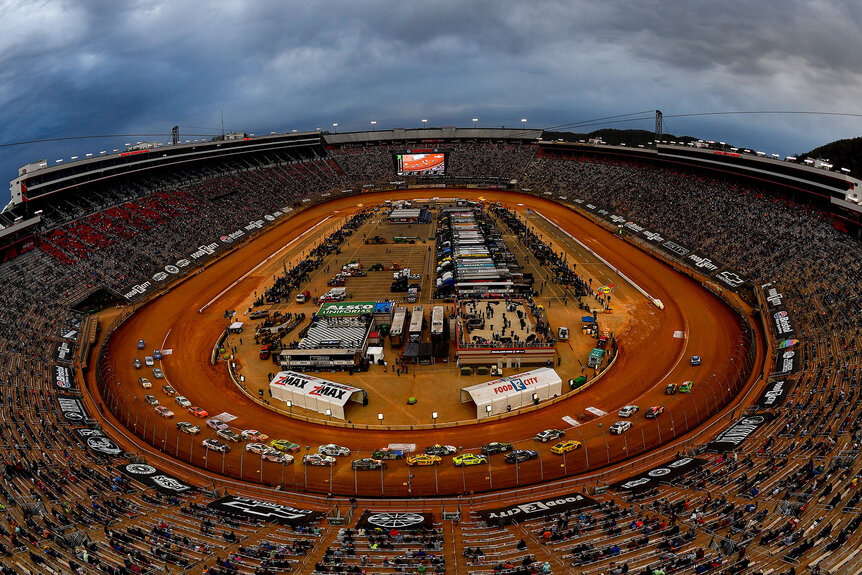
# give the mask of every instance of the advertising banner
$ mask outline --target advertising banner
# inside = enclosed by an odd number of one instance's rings
[[[767,424],[769,420],[763,415],[756,415],[741,418],[727,429],[721,433],[706,446],[706,450],[721,453],[734,450],[741,445],[743,441],[753,434],[761,427]]]
[[[393,529],[400,531],[407,531],[422,528],[430,528],[434,525],[432,513],[407,512],[375,512],[366,510],[360,518],[357,524],[357,528],[372,530],[378,528],[382,529],[387,532]]]
[[[711,276],[724,266],[718,262],[698,252],[694,251],[685,256],[682,261],[687,265],[708,276]]]
[[[646,490],[657,486],[661,483],[671,483],[689,473],[698,469],[707,462],[705,459],[698,459],[685,457],[670,462],[647,471],[625,480],[614,483],[610,485],[611,489],[636,492]]]
[[[74,353],[75,343],[71,342],[63,341],[57,344],[54,351],[53,357],[56,362],[67,364],[73,363],[74,359]]]
[[[763,298],[766,302],[769,310],[783,309],[784,303],[784,298],[782,294],[778,289],[778,288],[771,283],[768,283],[761,286]]]
[[[91,451],[98,455],[110,457],[115,457],[120,455],[123,451],[116,443],[104,434],[101,430],[95,429],[76,429],[75,432],[86,444]]]
[[[59,365],[55,365],[53,368],[54,380],[58,389],[62,391],[67,391],[76,388],[74,374],[71,368]]]
[[[684,258],[691,250],[684,246],[671,240],[667,240],[659,245],[660,248],[678,258]]]
[[[352,317],[364,314],[374,314],[378,302],[335,302],[333,303],[326,303],[322,305],[317,313],[318,317]]]
[[[774,374],[792,374],[799,370],[799,353],[795,350],[789,349],[778,350]]]
[[[510,524],[515,521],[520,522],[542,517],[552,514],[583,509],[597,505],[594,499],[580,493],[572,493],[572,494],[506,506],[507,507],[479,511],[478,513],[486,523],[497,523],[501,521],[506,524]]]
[[[258,520],[283,525],[303,525],[309,522],[319,520],[324,514],[315,510],[304,509],[237,496],[228,496],[212,502],[207,505],[209,509],[235,516],[246,521],[254,521]]]
[[[196,491],[195,487],[166,473],[160,471],[151,465],[139,463],[129,463],[118,467],[119,471],[125,475],[139,482],[148,487],[153,488],[165,495],[181,495]]]
[[[760,396],[755,404],[758,409],[767,409],[780,407],[785,401],[791,386],[791,382],[782,379],[768,382],[764,388]]]
[[[796,334],[793,324],[788,311],[782,308],[770,312],[771,318],[776,339],[782,339],[795,338]]]
[[[87,417],[87,412],[81,400],[77,398],[72,398],[57,396],[58,406],[62,415],[64,420],[73,425],[83,425]]]

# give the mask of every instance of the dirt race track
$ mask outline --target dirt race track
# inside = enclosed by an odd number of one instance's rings
[[[590,472],[676,440],[723,409],[731,398],[723,382],[738,374],[743,343],[741,316],[691,278],[676,271],[566,207],[545,199],[515,193],[482,191],[485,200],[526,206],[543,214],[591,248],[665,305],[664,310],[640,304],[619,339],[620,353],[615,364],[604,378],[587,390],[536,411],[489,422],[435,429],[393,430],[375,426],[365,429],[315,424],[284,417],[256,403],[235,388],[223,363],[210,365],[210,351],[225,326],[224,309],[238,309],[267,278],[265,269],[248,272],[290,241],[305,241],[314,234],[301,235],[337,209],[339,218],[350,213],[361,200],[366,206],[387,200],[437,196],[441,190],[412,190],[343,198],[306,209],[200,271],[135,312],[112,335],[109,358],[121,383],[115,396],[100,398],[105,406],[117,405],[114,415],[103,412],[114,425],[126,427],[137,436],[136,443],[140,451],[157,449],[178,461],[253,483],[321,493],[374,496],[457,494],[512,488]],[[274,438],[286,438],[302,446],[294,464],[285,466],[265,461],[234,443],[229,454],[206,453],[200,442],[211,434],[204,421],[193,418],[161,392],[159,380],[146,392],[136,383],[138,374],[131,364],[139,338],[146,339],[147,353],[156,348],[173,350],[160,363],[171,384],[196,405],[203,406],[212,415],[228,412],[238,417],[230,424],[238,429],[255,428]],[[418,449],[435,443],[452,444],[474,452],[487,441],[514,441],[516,448],[539,450],[540,458],[515,465],[505,464],[502,455],[490,456],[490,464],[458,469],[447,456],[439,466],[409,468],[403,461],[391,461],[385,471],[353,471],[348,460],[369,455],[370,450],[392,443],[415,443]],[[578,417],[588,405],[601,408],[609,414],[567,430],[567,439],[581,440],[585,446],[563,456],[550,453],[550,445],[533,442],[532,435],[545,428],[571,428],[562,417]],[[310,467],[299,462],[302,454],[330,441],[361,452],[341,459],[335,467]],[[615,410],[628,402],[642,406],[632,421],[633,427],[621,435],[608,435],[607,430],[617,419]],[[160,418],[143,400],[144,393],[152,393],[178,415],[173,419]],[[696,384],[692,394],[664,395],[665,384],[692,379]],[[192,421],[203,428],[196,438],[176,432],[176,420]],[[646,407],[664,404],[665,413],[653,421],[642,417]],[[446,191],[444,195],[471,198],[481,195],[478,190]],[[703,365],[695,369],[688,364],[691,353],[703,355]],[[97,395],[94,368],[86,374],[88,388]],[[560,368],[563,381],[580,374]],[[764,350],[758,349],[754,365],[762,365]],[[750,386],[757,375],[741,374]]]

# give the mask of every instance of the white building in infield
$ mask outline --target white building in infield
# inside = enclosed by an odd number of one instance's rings
[[[540,401],[552,398],[562,394],[562,380],[554,369],[544,367],[523,373],[505,377],[461,389],[460,396],[462,403],[474,400],[477,410],[477,419],[499,414],[535,404]]]
[[[344,384],[333,382],[308,375],[291,371],[282,371],[277,373],[270,383],[269,388],[273,398],[285,402],[290,401],[289,407],[301,407],[342,420],[345,419],[345,407],[348,401],[352,401],[364,406],[366,394],[364,390]]]

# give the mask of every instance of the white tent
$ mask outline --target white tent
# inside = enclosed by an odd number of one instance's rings
[[[477,418],[500,414],[534,404],[534,393],[539,401],[548,399],[561,394],[562,386],[562,380],[555,370],[550,368],[539,368],[527,372],[502,378],[460,389],[460,401],[464,403],[473,400],[477,408]]]
[[[383,347],[379,346],[374,347],[369,347],[366,352],[366,355],[376,364],[378,360],[383,359],[384,356],[383,351]]]
[[[277,373],[269,385],[270,391],[274,399],[285,401],[291,401],[293,406],[302,407],[325,415],[327,409],[331,409],[331,416],[340,419],[345,419],[344,411],[345,405],[349,400],[362,404],[365,393],[362,389],[339,383],[333,382],[308,375],[291,371],[283,371]]]

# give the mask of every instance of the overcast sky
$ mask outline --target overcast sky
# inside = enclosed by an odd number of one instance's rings
[[[205,1],[0,0],[0,144],[45,138],[107,134],[167,134],[178,124],[182,135],[212,133],[220,129],[223,110],[225,129],[258,133],[338,127],[338,131],[364,130],[376,119],[378,129],[419,126],[424,117],[431,126],[468,126],[476,116],[481,126],[517,126],[524,117],[531,129],[659,108],[665,113],[665,132],[723,141],[782,154],[802,152],[835,139],[862,135],[862,118],[794,115],[760,115],[672,118],[673,114],[727,111],[787,110],[862,113],[862,37],[862,9],[858,1],[637,2],[485,1],[382,2],[374,0],[278,2],[258,0]],[[131,138],[0,147],[0,180],[12,179],[19,165],[38,158],[57,159],[118,147]],[[652,119],[605,126],[653,130]],[[165,135],[134,140],[167,140]]]

